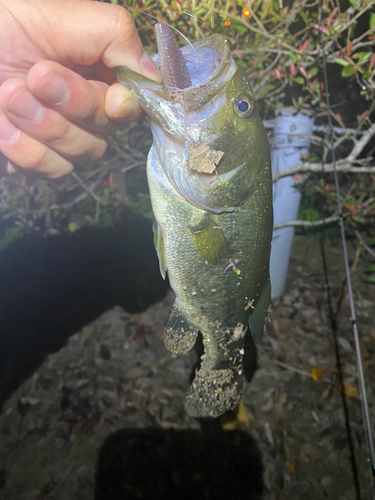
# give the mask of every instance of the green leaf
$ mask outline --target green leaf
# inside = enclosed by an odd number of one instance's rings
[[[301,212],[303,216],[304,220],[311,221],[315,221],[320,219],[320,215],[318,211],[314,209],[305,209],[301,211]]]
[[[265,97],[269,92],[275,88],[275,86],[273,85],[266,86],[268,85],[261,87],[257,96],[258,99],[261,99]]]
[[[301,85],[303,85],[305,83],[305,79],[302,77],[296,77],[295,76],[294,81],[297,83]]]
[[[355,74],[356,73],[356,69],[353,67],[349,66],[342,69],[341,75],[345,77],[349,77]]]
[[[352,218],[354,221],[362,225],[364,225],[368,222],[365,219],[355,215],[353,215]]]
[[[368,276],[365,277],[364,280],[371,283],[375,283],[375,273],[374,275]]]
[[[232,22],[231,20],[231,25],[236,31],[241,32],[247,32],[248,30],[248,28],[241,23],[235,20],[233,20]]]
[[[199,7],[195,10],[193,14],[194,14],[194,16],[198,17],[198,18],[204,15],[205,13],[206,15],[207,10],[206,8],[201,6],[202,7]]]
[[[305,25],[309,24],[309,21],[304,11],[302,10],[300,10],[299,14],[303,20],[305,24]]]
[[[19,226],[14,226],[16,227],[7,228],[4,235],[2,239],[0,239],[0,251],[1,251],[13,241],[23,235],[24,228]]]
[[[375,272],[375,262],[371,263],[366,269],[365,272],[368,273]]]
[[[349,0],[350,4],[354,7],[358,9],[362,8],[361,7],[361,5],[359,1],[357,0]]]
[[[341,58],[337,58],[336,60],[335,58],[335,62],[345,67],[350,65],[350,63],[346,60]]]
[[[314,153],[312,153],[308,159],[308,162],[312,163],[316,163],[315,162],[319,161],[319,157]]]
[[[371,57],[372,52],[359,52],[352,57],[354,58],[355,56],[358,60],[358,62],[362,62],[365,61]]]
[[[68,226],[68,230],[73,233],[74,232],[78,230],[79,228],[78,224],[77,223],[72,221],[73,222],[70,222]]]
[[[364,78],[362,79],[366,79],[370,78],[371,74],[372,73],[370,68],[368,69],[364,72],[362,76]]]
[[[314,67],[312,68],[311,68],[310,72],[310,76],[312,77],[316,76],[319,71],[319,69],[315,67]]]
[[[370,29],[374,29],[375,27],[375,13],[372,13],[370,16],[369,25]]]

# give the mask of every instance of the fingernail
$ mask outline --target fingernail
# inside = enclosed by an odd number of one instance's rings
[[[48,102],[56,106],[66,103],[70,97],[70,90],[68,85],[59,75],[53,75],[50,81],[50,84],[43,89],[43,93],[39,96]]]
[[[16,128],[5,116],[0,114],[0,140],[1,140],[5,142],[14,142],[17,138],[19,134],[19,129]]]
[[[162,80],[161,74],[158,68],[146,51],[143,51],[143,53],[140,60],[140,64],[143,71],[145,75],[146,76],[158,82],[161,82]]]
[[[41,103],[35,98],[32,95],[27,89],[23,89],[16,92],[12,97],[8,105],[7,111],[12,114],[27,121],[32,122],[36,122],[41,116],[43,112],[43,107]]]

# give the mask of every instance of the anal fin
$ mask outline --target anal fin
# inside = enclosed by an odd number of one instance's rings
[[[169,320],[165,329],[164,338],[164,342],[167,349],[175,355],[185,353],[192,349],[196,342],[198,333],[185,318],[179,307],[176,299],[171,312]]]

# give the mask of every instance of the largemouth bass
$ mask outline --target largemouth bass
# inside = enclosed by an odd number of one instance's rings
[[[194,345],[200,330],[205,350],[200,367],[186,396],[186,410],[191,417],[212,418],[234,408],[240,400],[243,378],[244,337],[249,327],[255,341],[261,336],[268,321],[270,302],[269,260],[273,221],[270,155],[267,136],[253,99],[245,73],[234,63],[227,40],[214,35],[206,39],[182,48],[179,62],[170,62],[164,53],[170,41],[158,44],[159,54],[152,57],[161,67],[164,83],[158,84],[124,67],[116,68],[117,79],[129,89],[145,112],[152,128],[153,144],[148,157],[147,172],[155,223],[155,242],[163,278],[167,271],[176,299],[165,332],[165,345],[175,355],[188,352]],[[173,81],[174,71],[180,77]]]

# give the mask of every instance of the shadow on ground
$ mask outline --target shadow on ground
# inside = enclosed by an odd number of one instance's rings
[[[124,219],[113,227],[100,229],[86,228],[69,236],[30,237],[15,241],[2,252],[0,263],[0,408],[13,391],[36,370],[47,354],[58,350],[64,345],[68,337],[115,305],[120,305],[130,313],[142,312],[151,304],[162,299],[170,285],[162,280],[153,243],[151,223],[147,220],[128,213]]]
[[[189,500],[193,499],[216,500],[227,500],[233,498],[241,498],[249,500],[256,500],[261,498],[263,487],[261,457],[255,441],[246,433],[241,431],[224,432],[212,421],[203,432],[192,430],[177,431],[152,428],[144,429],[123,429],[111,435],[102,446],[98,456],[95,500],[139,500],[144,499],[163,500],[168,499]]]

